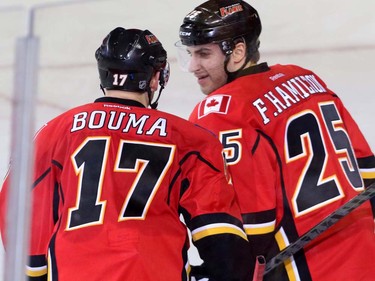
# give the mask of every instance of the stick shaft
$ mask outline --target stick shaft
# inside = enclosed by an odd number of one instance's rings
[[[296,253],[322,233],[332,226],[338,221],[347,215],[366,201],[372,198],[375,194],[375,182],[369,186],[362,192],[350,200],[328,216],[322,221],[315,226],[279,253],[277,255],[267,262],[264,274],[268,273],[274,269],[282,263],[288,258]]]

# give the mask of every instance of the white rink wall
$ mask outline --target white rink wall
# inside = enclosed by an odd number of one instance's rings
[[[34,125],[36,130],[44,123],[69,108],[92,101],[101,95],[94,56],[94,52],[106,34],[115,27],[149,29],[160,39],[167,50],[171,66],[171,78],[161,97],[159,109],[187,118],[194,105],[203,97],[191,74],[182,72],[177,65],[175,43],[178,39],[178,29],[185,14],[204,1],[190,0],[142,0],[138,1],[114,0],[72,1],[12,0],[1,0],[0,5],[0,129],[0,177],[5,176],[11,151],[11,139],[12,129],[18,124],[11,120],[14,83],[15,44],[17,39],[25,36],[28,31],[29,7],[35,8],[34,33],[40,40],[40,57],[38,75],[38,90],[35,94],[36,102]],[[250,2],[259,12],[263,25],[261,40],[261,61],[266,61],[270,64],[296,64],[312,70],[322,78],[343,100],[367,138],[371,146],[375,151],[375,133],[373,111],[375,104],[375,92],[373,88],[375,57],[375,19],[373,15],[375,4],[374,0],[362,0],[360,6],[356,1],[346,0],[315,1],[301,0],[255,0]],[[3,280],[3,263],[4,255],[0,255],[0,281]],[[193,263],[199,261],[194,248],[191,253]]]

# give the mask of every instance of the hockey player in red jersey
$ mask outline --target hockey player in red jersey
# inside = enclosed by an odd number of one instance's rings
[[[180,40],[176,45],[186,54],[187,69],[194,74],[206,98],[195,107],[190,116],[190,121],[208,129],[217,135],[223,145],[234,187],[238,195],[246,232],[250,242],[257,255],[264,255],[268,261],[295,240],[360,192],[375,180],[375,158],[364,136],[338,96],[314,72],[295,65],[276,65],[270,66],[266,63],[259,63],[259,36],[261,32],[261,23],[257,11],[244,1],[228,1],[210,0],[197,7],[185,16],[179,32]],[[373,206],[367,201],[277,268],[265,275],[264,280],[341,281],[375,281],[375,244]]]
[[[241,216],[233,188],[228,182],[221,144],[212,134],[178,117],[156,110],[156,102],[152,102],[154,94],[160,85],[159,95],[166,84],[169,74],[166,52],[156,37],[149,30],[125,29],[119,27],[109,33],[95,53],[97,61],[102,89],[105,95],[94,102],[71,109],[47,123],[38,133],[35,140],[35,151],[31,242],[30,247],[30,263],[26,269],[31,280],[79,281],[90,280],[129,281],[133,280],[154,281],[190,280],[187,251],[189,242],[186,226],[190,229],[193,241],[206,265],[211,280],[250,280],[252,272],[250,265],[255,261],[248,255],[249,245],[241,220]],[[3,239],[5,232],[4,220],[6,207],[6,195],[9,185],[9,176],[3,186],[1,197],[1,223]],[[184,216],[185,226],[180,219],[180,214]]]

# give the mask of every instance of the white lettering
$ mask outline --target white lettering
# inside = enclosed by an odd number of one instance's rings
[[[315,85],[319,92],[321,93],[326,92],[326,90],[317,80],[313,75],[309,75],[305,77],[309,80],[307,81],[309,81],[314,85]]]
[[[143,128],[145,124],[146,120],[151,116],[144,115],[138,120],[136,119],[136,115],[134,114],[129,114],[129,119],[126,126],[123,131],[124,132],[128,132],[130,129],[130,127],[137,128],[137,134],[143,134]]]
[[[71,133],[72,132],[83,129],[86,125],[86,120],[88,113],[86,112],[82,112],[73,116],[73,124],[71,129]]]
[[[287,108],[280,100],[275,97],[271,91],[268,92],[268,93],[264,95],[268,100],[272,102],[272,103],[275,107],[276,108],[278,113],[280,113],[285,109]],[[277,116],[277,114],[275,111],[274,115]]]
[[[123,133],[127,133],[131,130],[136,130],[137,134],[153,135],[157,134],[161,137],[167,136],[167,119],[160,117],[155,121],[149,121],[150,115],[140,115],[138,116],[134,113],[128,114],[124,112],[111,110],[113,111],[94,111],[90,113],[86,112],[81,112],[74,115],[72,122],[71,132],[87,129],[94,130],[105,128],[109,130],[117,130]]]
[[[113,85],[118,86],[123,86],[125,83],[126,79],[128,75],[126,74],[114,74],[113,77],[114,77],[113,81]]]
[[[265,105],[263,101],[259,98],[253,102],[253,104],[257,109],[261,116],[263,120],[263,123],[266,124],[270,122],[270,120],[265,114],[265,113],[267,110],[267,108],[263,105]]]
[[[296,104],[314,94],[325,92],[328,90],[319,82],[315,76],[310,74],[311,75],[303,75],[297,76],[286,81],[284,80],[275,86],[274,91],[269,91],[262,96],[265,98],[258,98],[253,102],[253,106],[257,109],[263,120],[263,123],[266,124],[281,114],[286,110]],[[279,73],[268,78],[274,81],[278,80],[284,75]],[[274,108],[273,116],[269,114],[265,115],[268,110],[271,110]]]
[[[303,94],[303,97],[306,98],[310,96],[310,94],[305,91],[297,82],[298,77],[294,78],[296,79],[291,79],[290,81],[295,84],[298,88]]]
[[[298,102],[292,98],[288,93],[284,91],[279,87],[277,87],[279,86],[275,87],[275,89],[283,99],[285,102],[287,107],[290,107],[291,105],[292,104],[288,101],[290,101],[295,104],[296,103]]]
[[[90,116],[89,121],[89,125],[87,126],[91,129],[97,129],[102,128],[105,120],[106,114],[106,112],[102,111],[93,111]],[[97,122],[96,124],[94,123]]]
[[[115,125],[112,124],[116,121],[115,120],[117,112],[115,111],[111,111],[110,113],[110,117],[108,125],[108,129],[113,130],[117,130],[119,129],[121,125],[125,115],[127,114],[123,112],[120,112],[117,120],[117,124]]]
[[[158,131],[159,129],[159,135],[161,136],[165,136],[167,135],[166,130],[166,119],[162,118],[159,118],[146,133],[146,135],[153,135],[157,129]]]

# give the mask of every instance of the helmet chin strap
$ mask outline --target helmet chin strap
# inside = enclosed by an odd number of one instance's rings
[[[103,84],[100,84],[100,88],[105,96],[105,94],[106,94],[103,86],[101,85]]]
[[[151,97],[152,93],[150,88],[147,89],[149,101],[150,107],[153,109],[157,109],[158,103],[158,101],[161,95],[161,93],[164,88],[164,87],[165,86],[161,85],[159,90],[158,95],[155,101],[156,102],[151,103]]]

